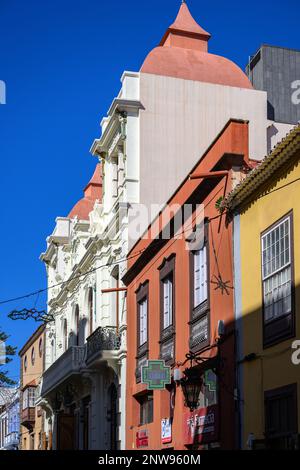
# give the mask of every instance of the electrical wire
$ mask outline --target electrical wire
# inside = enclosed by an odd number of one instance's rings
[[[119,264],[127,261],[140,255],[145,249],[144,249],[131,256],[121,259],[114,262],[104,264],[88,271],[72,277],[66,281],[63,281],[56,284],[37,291],[32,292],[21,296],[0,301],[0,305],[2,305],[24,299],[39,295],[50,290],[63,285],[66,285],[74,280],[78,279],[87,275],[91,274],[100,269],[111,266]]]
[[[48,291],[57,287],[64,286],[73,281],[74,280],[79,279],[95,272],[100,269],[107,267],[113,266],[130,260],[139,256],[147,249],[147,247],[130,256],[113,262],[107,263],[97,267],[85,272],[72,277],[66,281],[62,281],[58,283],[39,290],[28,293],[21,296],[0,301],[0,306],[17,301],[40,295],[42,293],[48,292]],[[186,232],[186,230],[194,224],[194,218],[193,222],[181,232],[177,232],[172,238],[176,241],[179,236]],[[208,222],[220,218],[224,213],[207,220]],[[156,240],[159,244],[162,240]]]

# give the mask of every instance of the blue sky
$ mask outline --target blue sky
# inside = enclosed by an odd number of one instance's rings
[[[38,257],[45,248],[45,239],[53,230],[56,216],[66,216],[81,195],[83,188],[92,174],[96,161],[89,153],[90,144],[100,133],[99,122],[120,89],[120,77],[124,69],[138,71],[148,52],[158,43],[169,24],[174,22],[181,0],[151,0],[147,1],[129,0],[47,0],[0,0],[0,80],[5,81],[7,89],[7,105],[0,105],[0,152],[1,160],[0,183],[1,196],[0,265],[0,301],[46,287],[45,270]],[[299,34],[299,0],[242,2],[236,0],[208,2],[189,0],[188,4],[193,15],[203,28],[211,33],[210,52],[228,57],[244,68],[250,55],[263,43],[300,49]],[[11,309],[36,306],[45,308],[45,297],[41,296],[0,306],[0,326],[11,335],[10,342],[20,348],[38,325],[33,322],[13,322],[6,318]],[[12,377],[18,375],[19,365],[17,357],[10,367]]]

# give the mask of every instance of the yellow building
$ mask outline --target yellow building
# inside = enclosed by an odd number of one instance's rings
[[[300,125],[297,125],[286,137],[244,180],[231,194],[226,202],[229,212],[234,219],[234,244],[235,294],[237,341],[237,384],[239,411],[239,426],[242,448],[298,448],[300,427],[300,367],[292,358],[293,353],[297,356],[294,342],[300,339],[300,158]]]
[[[44,363],[45,325],[42,325],[36,330],[23,347],[19,353],[21,364],[21,376],[20,419],[21,426],[20,433],[20,450],[45,450],[47,447],[44,430],[44,411],[38,406],[36,406],[37,391],[41,380],[44,369]]]

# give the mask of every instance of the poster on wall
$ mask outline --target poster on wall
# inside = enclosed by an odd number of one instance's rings
[[[161,424],[161,436],[162,444],[167,444],[172,442],[172,426],[170,417],[165,419],[162,419]]]
[[[193,412],[189,412],[184,414],[184,420],[183,427],[184,425],[185,443],[187,445],[196,444],[194,443],[202,444],[214,442],[218,441],[218,430],[219,426],[218,407],[217,405],[213,405],[205,408],[198,409]]]
[[[141,448],[148,447],[149,443],[149,439],[148,430],[144,429],[143,430],[139,430],[136,434],[136,447],[137,449]]]

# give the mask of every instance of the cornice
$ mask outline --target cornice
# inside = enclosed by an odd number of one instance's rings
[[[108,112],[108,121],[102,135],[100,139],[95,139],[91,147],[90,151],[93,156],[102,157],[104,153],[108,153],[112,143],[117,137],[119,132],[121,139],[120,122],[120,115],[124,117],[130,113],[139,111],[141,109],[145,109],[141,102],[138,100],[130,100],[119,98],[115,98]]]

